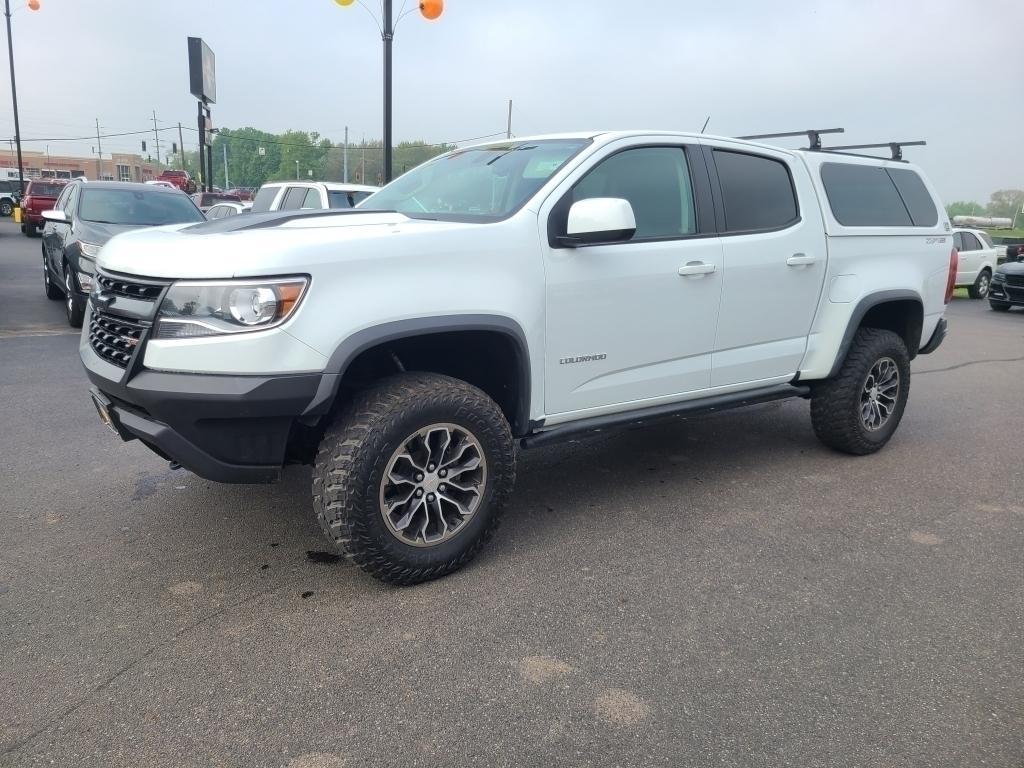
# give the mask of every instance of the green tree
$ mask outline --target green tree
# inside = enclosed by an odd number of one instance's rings
[[[280,139],[277,135],[250,127],[237,129],[222,129],[214,138],[213,149],[214,183],[219,186],[225,186],[224,171],[224,147],[227,146],[228,168],[229,180],[232,186],[258,187],[276,174],[281,164],[281,152]]]
[[[992,193],[986,211],[989,216],[998,217],[1013,218],[1015,214],[1020,213],[1024,204],[1024,190],[1014,189],[1006,189],[997,191]]]
[[[275,177],[278,181],[298,178],[320,180],[324,171],[324,163],[331,145],[329,139],[321,139],[317,132],[287,131],[278,137],[281,154]]]
[[[950,218],[961,215],[984,215],[986,212],[986,206],[977,202],[969,201],[955,201],[946,206],[947,213]]]

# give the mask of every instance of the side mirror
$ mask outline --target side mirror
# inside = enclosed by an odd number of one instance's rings
[[[44,220],[58,224],[69,224],[71,223],[64,211],[58,210],[47,210],[42,212],[42,216]]]
[[[575,247],[588,245],[623,242],[632,238],[636,230],[636,222],[632,206],[627,200],[619,198],[591,198],[574,202],[568,213],[566,236],[561,239],[564,245]]]

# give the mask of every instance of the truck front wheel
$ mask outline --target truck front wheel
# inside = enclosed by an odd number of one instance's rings
[[[910,377],[910,360],[903,338],[892,331],[874,328],[859,328],[856,333],[848,353],[837,375],[814,386],[811,398],[812,425],[817,436],[826,445],[838,451],[856,455],[866,455],[880,450],[893,435],[902,417],[909,393]]]
[[[479,389],[457,379],[430,373],[407,373],[389,379],[355,396],[325,433],[317,453],[312,488],[315,513],[323,530],[336,547],[369,574],[385,582],[406,585],[438,578],[465,566],[493,535],[515,480],[515,448],[509,425],[498,405]]]

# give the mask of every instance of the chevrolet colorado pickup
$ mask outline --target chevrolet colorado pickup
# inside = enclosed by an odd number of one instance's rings
[[[403,585],[442,576],[466,564],[491,537],[513,488],[517,450],[658,418],[792,397],[808,398],[813,429],[827,447],[858,456],[878,451],[894,435],[908,401],[911,359],[936,349],[946,335],[944,312],[958,274],[949,218],[922,172],[909,163],[816,150],[793,150],[705,135],[637,131],[554,135],[459,148],[403,175],[352,210],[250,214],[189,226],[162,227],[118,235],[102,248],[79,349],[101,419],[124,440],[139,439],[159,455],[208,479],[225,482],[273,482],[286,462],[312,463],[312,507],[328,539],[372,576]]]

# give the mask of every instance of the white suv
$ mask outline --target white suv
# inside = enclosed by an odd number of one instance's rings
[[[957,287],[967,287],[969,296],[974,299],[985,299],[988,295],[994,270],[997,264],[997,249],[987,232],[975,229],[956,228],[953,230],[954,246],[959,252],[959,263],[956,281]]]
[[[936,349],[946,335],[944,312],[956,278],[957,256],[947,215],[924,176],[913,164],[821,151],[789,150],[727,138],[665,132],[570,133],[462,148],[412,170],[352,210],[237,216],[188,227],[166,227],[119,235],[103,247],[80,350],[101,418],[125,440],[139,439],[164,458],[209,479],[227,482],[273,482],[288,460],[311,463],[313,510],[330,541],[379,579],[404,585],[444,575],[466,564],[492,535],[513,485],[517,451],[619,426],[791,397],[809,398],[813,430],[828,447],[857,456],[877,451],[892,437],[908,401],[911,359]]]
[[[295,182],[276,182],[264,184],[254,197],[251,212],[256,213],[284,210],[294,211],[300,210],[339,209],[353,208],[380,188],[377,187],[345,183],[293,181]]]

